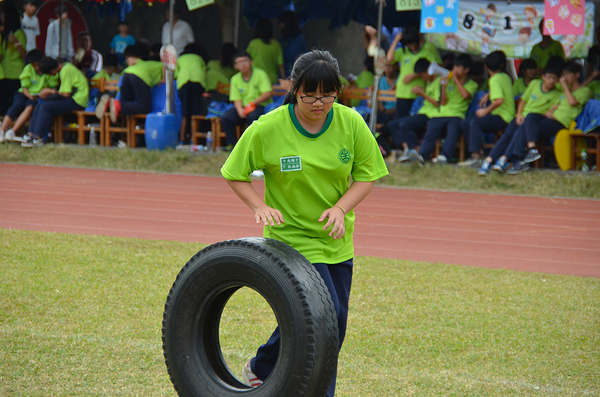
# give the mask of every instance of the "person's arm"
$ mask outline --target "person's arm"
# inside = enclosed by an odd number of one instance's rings
[[[285,69],[283,64],[279,64],[281,65],[278,65],[279,70],[279,74],[281,78],[285,79],[286,78],[285,73]]]
[[[595,69],[583,83],[582,85],[585,86],[587,86],[598,77],[600,76],[600,71],[596,70]]]
[[[435,107],[439,107],[439,102],[432,97],[426,94],[422,87],[418,86],[412,88],[412,92],[417,95],[422,97],[426,100],[433,104]]]
[[[483,117],[489,114],[491,114],[492,111],[501,106],[504,104],[504,98],[497,98],[487,107],[478,109],[475,113],[477,117]]]
[[[251,182],[226,180],[228,184],[236,194],[255,214],[255,219],[257,224],[261,224],[261,220],[265,226],[274,226],[275,224],[279,225],[284,222],[283,216],[279,210],[269,207],[255,190]]]
[[[245,119],[247,116],[244,111],[244,108],[241,100],[234,100],[233,103],[236,110],[240,118],[241,118]]]
[[[252,102],[257,105],[266,101],[272,97],[273,93],[273,91],[269,91],[263,93],[253,101]]]
[[[575,106],[579,105],[579,101],[574,97],[569,86],[568,85],[564,76],[562,76],[559,80],[559,81],[563,88],[565,93],[565,96],[570,106]]]
[[[446,79],[442,79],[441,82],[440,102],[442,106],[448,105],[447,104],[448,100],[447,95],[447,86],[448,82]]]
[[[456,76],[456,75],[453,74],[452,78],[453,78],[456,85],[462,97],[467,100],[471,98],[472,95],[471,94],[464,86]]]
[[[517,126],[518,125],[522,125],[524,121],[524,117],[523,117],[522,113],[526,105],[526,101],[522,100],[520,100],[518,105],[515,118]]]
[[[13,42],[13,44],[15,48],[19,54],[21,58],[25,58],[26,52],[26,50],[23,45],[14,34],[10,34],[9,39],[9,41]]]
[[[343,196],[338,201],[334,206],[324,211],[323,212],[318,220],[319,222],[323,222],[326,218],[328,219],[323,229],[326,231],[333,225],[333,227],[329,234],[329,236],[335,239],[341,239],[345,233],[345,218],[346,214],[356,207],[371,191],[374,185],[374,182],[353,182],[353,183]]]
[[[403,34],[402,33],[398,33],[394,38],[388,49],[386,56],[386,60],[390,63],[394,63],[395,59],[395,53],[397,44],[399,43],[403,36]]]

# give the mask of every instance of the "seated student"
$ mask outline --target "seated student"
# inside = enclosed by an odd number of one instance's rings
[[[537,77],[538,70],[536,62],[532,59],[526,59],[521,62],[519,69],[519,78],[514,82],[513,87],[513,93],[514,97],[518,98],[522,97],[530,82]]]
[[[54,76],[58,75],[60,85],[58,89],[46,88],[42,88],[39,97],[45,101],[37,105],[34,109],[27,134],[24,138],[23,147],[35,147],[42,146],[48,138],[48,132],[54,117],[59,115],[64,114],[77,110],[83,110],[87,104],[89,92],[88,81],[81,71],[73,65],[69,63],[59,63],[52,58],[44,57],[40,61],[40,70],[42,74]]]
[[[96,81],[102,78],[106,80],[118,80],[121,76],[119,72],[119,60],[117,55],[113,53],[109,53],[104,56],[103,66],[102,70],[94,75],[91,79],[92,81]]]
[[[116,123],[119,115],[144,114],[150,113],[152,109],[152,102],[151,87],[155,86],[162,80],[163,76],[162,64],[157,61],[144,61],[141,57],[141,50],[138,44],[126,47],[124,54],[126,62],[129,66],[122,73],[120,89],[120,99],[111,98],[108,94],[103,95],[96,108],[96,116],[101,119],[106,111],[110,109],[110,119],[112,123]]]
[[[92,48],[92,39],[90,33],[86,32],[80,32],[77,36],[76,44],[77,46],[75,51],[71,58],[71,63],[83,72],[86,77],[90,78],[103,69],[103,58],[100,53]]]
[[[452,77],[440,79],[441,88],[440,101],[441,106],[438,113],[430,119],[418,155],[418,160],[422,165],[425,159],[429,159],[434,149],[436,142],[445,130],[448,131],[443,145],[441,154],[431,161],[435,164],[446,164],[448,160],[454,153],[457,140],[458,141],[461,131],[460,125],[463,119],[473,96],[477,88],[477,83],[469,78],[469,73],[472,62],[472,58],[466,54],[460,54],[455,60],[452,72]]]
[[[399,65],[386,62],[383,75],[379,82],[379,91],[394,90],[395,91],[399,73]],[[394,119],[396,102],[387,102],[379,101],[377,111],[378,111],[377,118],[377,123],[385,124]]]
[[[470,158],[458,164],[459,166],[468,167],[479,167],[481,164],[481,151],[484,133],[495,133],[500,130],[504,130],[510,121],[514,118],[515,110],[514,98],[511,78],[503,71],[506,64],[506,56],[504,52],[500,51],[494,51],[485,58],[485,64],[490,76],[489,80],[489,96],[491,103],[489,106],[478,109],[475,113],[475,117],[466,119],[461,123],[461,127],[469,146],[469,150],[471,154]]]
[[[552,67],[544,69],[541,79],[535,79],[531,81],[518,104],[515,118],[511,121],[501,137],[494,146],[489,155],[484,160],[478,174],[484,176],[489,174],[490,168],[501,173],[505,172],[509,165],[505,153],[515,134],[518,130],[523,128],[523,123],[526,117],[530,114],[536,114],[541,115],[547,112],[558,100],[562,92],[556,86],[559,78],[561,74],[561,70]],[[492,166],[490,165],[494,162],[497,162]]]
[[[529,169],[529,163],[538,160],[541,156],[536,148],[536,144],[539,139],[550,138],[557,134],[560,129],[569,128],[570,123],[578,116],[591,96],[590,88],[580,85],[579,80],[583,68],[575,61],[568,61],[559,80],[564,92],[560,97],[560,101],[552,106],[550,110],[544,114],[530,114],[525,118],[522,129],[516,133],[507,151],[512,156],[513,162],[512,167],[507,170],[507,174],[514,175]]]
[[[429,75],[427,71],[431,63],[425,58],[421,58],[415,63],[414,72],[427,83],[425,90],[419,86],[411,88],[415,94],[424,98],[424,102],[417,114],[392,121],[387,125],[387,129],[396,147],[400,147],[404,150],[398,160],[401,162],[408,161],[414,162],[418,160],[418,154],[415,148],[419,145],[419,140],[424,134],[430,118],[435,117],[438,113],[440,93],[440,78],[436,75]]]
[[[7,141],[12,141],[23,142],[22,138],[14,135],[30,117],[37,103],[39,94],[42,89],[48,87],[56,87],[58,84],[58,80],[47,75],[41,74],[40,69],[40,61],[44,55],[39,49],[34,49],[28,53],[25,59],[26,66],[20,76],[21,88],[15,93],[12,104],[5,116],[0,127],[0,142]],[[9,127],[14,121],[14,125],[10,128]]]
[[[221,118],[221,126],[226,135],[228,149],[232,148],[236,143],[237,139],[236,132],[236,126],[243,124],[245,122],[248,126],[263,114],[265,105],[271,102],[273,91],[271,83],[267,74],[263,70],[252,67],[252,57],[245,51],[240,51],[234,55],[233,59],[235,68],[240,72],[231,78],[230,95],[230,101],[234,103],[234,107],[224,112]]]
[[[598,70],[593,70],[587,78],[583,83],[584,84],[581,85],[586,86],[590,89],[592,94],[592,98],[596,100],[600,100],[600,82],[598,79],[600,76],[600,71]]]
[[[186,131],[188,124],[188,119],[193,115],[198,115],[202,114],[202,107],[204,100],[203,95],[206,85],[206,65],[202,55],[205,51],[197,44],[191,43],[186,46],[183,52],[178,58],[174,76],[176,80],[178,93],[181,103],[181,109],[182,119],[179,138],[181,143],[184,144]]]
[[[374,57],[366,57],[363,63],[364,68],[359,74],[356,79],[354,83],[355,86],[362,89],[372,88],[374,83]],[[361,105],[361,100],[357,99],[352,99],[349,106],[354,107]],[[366,102],[362,104],[366,106]]]
[[[544,19],[541,19],[539,25],[539,29],[542,36],[542,41],[536,44],[532,49],[530,53],[530,58],[534,60],[537,64],[539,70],[546,68],[549,59],[553,56],[560,56],[564,61],[565,56],[563,47],[561,43],[552,39],[551,35],[544,35],[543,30]]]
[[[440,64],[441,60],[438,50],[428,42],[423,42],[418,29],[413,26],[407,26],[402,33],[398,33],[395,37],[388,50],[386,60],[391,63],[400,63],[400,70],[399,83],[396,87],[396,91],[397,101],[395,118],[398,119],[409,115],[416,96],[412,91],[413,87],[418,86],[425,87],[425,82],[419,78],[414,72],[414,65],[417,60],[421,58],[425,58],[432,62],[434,61]],[[402,40],[403,47],[396,49],[396,45]]]

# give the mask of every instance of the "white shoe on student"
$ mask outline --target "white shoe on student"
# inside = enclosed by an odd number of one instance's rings
[[[11,128],[5,133],[4,138],[5,141],[13,141],[15,139],[15,135]]]
[[[244,384],[251,387],[256,387],[260,386],[263,382],[253,373],[250,366],[251,360],[248,360],[248,361],[244,366],[242,370],[242,379]]]

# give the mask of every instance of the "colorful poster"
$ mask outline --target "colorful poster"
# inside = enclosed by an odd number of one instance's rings
[[[580,35],[584,34],[585,0],[545,0],[544,34],[549,35],[559,34],[566,35]]]
[[[191,11],[196,9],[202,7],[215,3],[215,0],[186,0],[187,5],[189,10]]]
[[[458,28],[459,4],[459,0],[423,0],[421,14],[421,32],[426,33],[452,33],[457,32]]]
[[[421,10],[422,6],[422,4],[421,0],[396,0],[395,5],[396,3],[396,11],[400,11]]]
[[[544,3],[526,3],[512,2],[509,6],[504,2],[461,0],[458,18],[458,31],[454,33],[430,33],[427,37],[436,47],[443,50],[464,52],[476,55],[487,55],[493,51],[500,50],[504,51],[509,58],[528,58],[533,46],[541,41],[542,36],[539,30],[539,24],[544,15]],[[554,39],[562,43],[565,54],[568,58],[586,58],[594,39],[594,22],[595,6],[591,1],[585,4],[585,11],[583,23],[584,35],[551,35]]]

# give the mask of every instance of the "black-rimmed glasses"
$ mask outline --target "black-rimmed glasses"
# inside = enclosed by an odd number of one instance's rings
[[[319,100],[324,104],[333,103],[338,95],[323,96],[321,97],[309,96],[305,96],[299,95],[303,103],[311,104],[317,102],[315,101]]]

